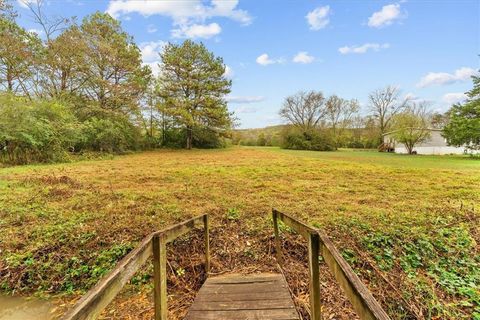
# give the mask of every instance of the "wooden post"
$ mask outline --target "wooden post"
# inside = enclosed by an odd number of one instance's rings
[[[319,255],[321,254],[326,264],[329,268],[336,280],[344,291],[360,319],[365,320],[391,320],[382,307],[344,259],[326,234],[309,226],[305,223],[287,214],[272,209],[272,215],[274,227],[277,255],[281,252],[279,248],[280,243],[278,234],[279,230],[278,221],[281,221],[294,230],[308,241],[308,249],[310,292],[311,320],[318,320],[322,318],[321,313],[320,286],[319,271]]]
[[[278,264],[282,265],[283,259],[280,239],[278,221],[278,214],[276,210],[272,208],[272,217],[274,229],[275,241],[276,256],[277,262]]]
[[[163,240],[161,235],[155,235],[152,240],[153,241],[154,275],[154,293],[155,315],[155,320],[167,320],[167,316],[168,312],[167,307],[167,286],[166,263],[167,258],[166,253],[166,244]]]
[[[201,215],[153,233],[147,236],[138,247],[133,250],[118,263],[115,268],[104,277],[78,301],[73,308],[63,315],[62,320],[76,320],[95,319],[102,311],[115,297],[122,289],[140,267],[149,259],[152,254],[154,259],[154,288],[155,320],[166,320],[168,312],[167,309],[167,302],[166,245],[178,237],[190,231],[194,228],[201,225],[207,226],[206,231],[206,236],[207,252],[206,259],[207,269],[210,269],[210,260],[208,244],[208,219],[205,215]]]
[[[209,235],[209,218],[208,214],[207,214],[203,216],[204,227],[205,253],[205,269],[207,277],[210,272],[210,254]]]
[[[319,271],[319,257],[320,241],[318,233],[314,232],[311,232],[308,241],[308,250],[310,281],[310,295],[311,317],[312,320],[320,320],[321,318],[320,284]]]

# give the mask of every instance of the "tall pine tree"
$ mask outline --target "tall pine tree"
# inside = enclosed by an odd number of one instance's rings
[[[170,43],[166,45],[161,55],[162,63],[162,68],[159,78],[158,94],[163,101],[163,111],[172,116],[186,129],[186,149],[192,149],[195,133],[206,130],[218,136],[229,130],[233,123],[232,114],[228,112],[225,95],[230,93],[231,81],[224,76],[225,68],[222,58],[214,56],[203,44],[188,40],[179,45]]]

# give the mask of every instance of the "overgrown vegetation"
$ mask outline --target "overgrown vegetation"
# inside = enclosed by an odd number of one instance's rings
[[[454,106],[448,115],[425,113],[423,121],[400,121],[400,115],[405,120],[413,105],[410,97],[402,97],[397,87],[389,86],[372,92],[369,96],[369,114],[362,116],[357,99],[345,99],[335,95],[326,98],[321,91],[299,92],[286,98],[279,112],[287,122],[286,127],[275,134],[266,134],[267,130],[256,135],[238,133],[232,136],[232,129],[237,124],[235,116],[227,108],[226,95],[230,93],[232,81],[225,77],[226,65],[202,44],[187,40],[180,44],[166,44],[159,54],[161,59],[159,76],[155,77],[150,67],[142,63],[141,53],[132,36],[123,30],[120,22],[106,13],[97,12],[87,16],[78,24],[75,18],[49,17],[43,12],[43,1],[25,3],[44,35],[41,39],[37,33],[27,31],[16,23],[17,14],[9,2],[0,1],[0,112],[3,117],[0,126],[0,162],[10,164],[65,161],[71,154],[94,152],[118,153],[159,147],[214,148],[224,147],[231,142],[244,145],[275,146],[291,149],[330,151],[341,147],[356,148],[375,148],[382,144],[383,134],[394,127],[395,118],[398,132],[405,132],[407,124],[416,126],[421,122],[421,133],[427,126],[444,127],[452,114],[452,123],[445,128],[445,136],[452,145],[468,145],[472,150],[477,148],[478,117],[475,113],[475,88],[470,95],[470,100],[464,107]],[[414,145],[421,141],[410,132],[408,140],[404,134],[401,139],[412,153]],[[15,127],[15,119],[22,117],[21,126]],[[43,113],[49,108],[51,113],[48,117]]]
[[[346,100],[335,95],[325,98],[322,92],[312,91],[306,92],[300,91],[294,95],[286,97],[282,106],[279,112],[280,116],[286,120],[288,124],[286,129],[281,133],[282,141],[280,144],[283,148],[290,149],[326,151],[336,150],[339,146],[343,146],[354,141],[353,136],[355,125],[361,125],[357,128],[362,130],[364,118],[354,116],[359,112],[359,104],[356,99]],[[378,144],[378,137],[376,135],[374,144]]]
[[[289,125],[279,125],[262,128],[252,129],[237,129],[232,132],[232,144],[246,146],[281,146],[286,143],[285,139],[289,133],[294,132],[298,133],[298,129]],[[336,146],[339,148],[376,149],[379,143],[378,134],[378,130],[372,118],[370,119],[355,118],[355,125],[350,128],[343,129],[341,135],[337,136]],[[333,139],[328,130],[320,131],[314,130],[313,134],[320,134],[324,140],[333,143]]]
[[[479,240],[480,167],[478,161],[459,156],[406,156],[374,152],[342,151],[324,153],[263,148],[232,148],[223,150],[161,151],[122,156],[111,160],[42,166],[28,166],[0,169],[0,226],[1,236],[0,273],[2,292],[79,295],[89,288],[148,233],[200,213],[211,212],[214,272],[221,272],[235,264],[247,271],[273,267],[269,250],[271,233],[270,207],[291,213],[328,232],[347,259],[394,319],[413,319],[417,313],[427,319],[470,319],[478,316],[479,266]],[[173,315],[179,315],[178,303],[188,307],[186,279],[195,278],[202,261],[199,246],[199,258],[179,260],[172,266],[177,284],[170,292],[176,297],[171,303]],[[343,297],[341,293],[331,293],[337,285],[330,283],[324,287],[324,297]],[[147,270],[135,278],[136,287],[150,282]],[[294,288],[299,300],[306,301],[305,289]],[[295,260],[300,259],[302,251],[293,250]],[[306,275],[294,273],[298,284]],[[129,305],[135,305],[137,295],[131,295]],[[111,308],[122,308],[114,303]],[[128,308],[124,312],[135,312]]]
[[[305,131],[295,127],[286,127],[282,133],[282,138],[281,147],[286,149],[301,150],[329,151],[333,151],[336,150],[336,144],[334,138],[324,130],[312,129]]]
[[[463,105],[457,104],[444,114],[430,111],[426,102],[414,102],[410,96],[402,96],[398,87],[390,86],[369,93],[369,114],[361,117],[358,103],[355,99],[347,100],[334,95],[326,98],[321,91],[300,92],[285,98],[283,105],[280,109],[279,114],[286,122],[286,129],[279,134],[280,138],[273,143],[267,144],[264,136],[258,135],[256,140],[249,139],[246,144],[241,138],[237,138],[240,144],[249,145],[279,145],[286,149],[330,151],[340,147],[355,148],[377,148],[381,151],[386,151],[392,148],[391,144],[395,142],[404,145],[410,155],[414,152],[414,147],[428,139],[430,128],[442,129],[448,144],[459,147],[464,146],[473,151],[478,150],[480,116],[478,111],[480,82],[478,77],[473,76],[474,87],[468,94],[469,100]],[[388,132],[390,141],[385,141],[384,137]]]
[[[0,162],[10,164],[65,161],[72,153],[97,152],[120,153],[142,149],[161,147],[198,147],[215,148],[224,146],[234,124],[233,114],[229,113],[226,107],[225,96],[230,91],[231,81],[224,78],[225,68],[222,59],[215,56],[204,45],[188,41],[178,45],[168,44],[162,54],[161,77],[155,78],[149,66],[143,65],[140,51],[131,35],[123,30],[120,22],[106,13],[97,12],[87,16],[78,24],[75,19],[53,18],[44,15],[42,1],[24,3],[30,10],[35,21],[44,32],[44,38],[19,26],[16,21],[17,16],[10,4],[1,0],[0,5],[0,141]]]
[[[473,76],[474,88],[467,93],[468,101],[462,105],[463,104],[456,104],[450,109],[448,113],[450,120],[444,129],[444,135],[449,143],[450,145],[460,146],[464,145],[472,151],[476,151],[480,150],[480,76]]]
[[[50,101],[30,101],[24,98],[19,98],[12,95],[0,95],[0,162],[13,163],[46,162],[64,160],[66,151],[73,148],[77,143],[79,135],[79,126],[72,112],[60,102]]]

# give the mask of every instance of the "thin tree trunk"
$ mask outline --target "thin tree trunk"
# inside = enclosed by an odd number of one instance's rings
[[[335,149],[336,150],[338,149],[337,136],[336,129],[336,125],[334,125],[332,126],[333,130],[333,135],[334,139]]]
[[[162,111],[162,145],[165,146],[167,142],[167,131],[166,133],[167,128],[165,116],[165,115]]]
[[[189,150],[193,149],[192,148],[192,139],[193,141],[192,136],[193,136],[192,133],[192,128],[189,126],[187,126],[187,143],[186,148]]]
[[[13,92],[13,76],[11,74],[10,68],[7,68],[7,77],[6,75],[8,87],[8,92]]]
[[[413,145],[409,144],[411,143],[406,143],[405,145],[407,148],[408,154],[410,154],[410,156],[413,152]]]
[[[153,140],[153,104],[151,100],[150,103],[150,136]]]

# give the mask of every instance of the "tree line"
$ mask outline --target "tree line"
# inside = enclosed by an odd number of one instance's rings
[[[155,76],[149,66],[142,64],[141,52],[131,35],[124,31],[119,21],[105,13],[97,12],[85,17],[79,24],[74,18],[49,17],[43,13],[43,1],[26,3],[42,33],[42,38],[36,33],[25,30],[17,22],[17,14],[9,2],[0,0],[0,162],[13,164],[35,162],[63,161],[73,153],[104,152],[124,152],[161,146],[178,147],[218,147],[224,145],[224,137],[229,135],[235,121],[233,114],[228,111],[225,96],[230,92],[231,82],[225,76],[225,66],[222,59],[209,52],[205,46],[188,40],[180,44],[168,43],[160,53],[160,75]]]
[[[242,132],[234,138],[234,142],[245,145],[278,146],[288,149],[331,151],[340,147],[349,148],[377,148],[381,151],[390,151],[391,146],[388,142],[384,143],[383,138],[388,132],[392,138],[406,147],[408,153],[414,153],[414,147],[430,137],[431,129],[442,129],[442,134],[446,139],[449,145],[464,147],[472,152],[480,150],[480,79],[477,75],[473,77],[474,88],[467,93],[468,100],[463,104],[455,104],[446,113],[431,112],[427,103],[415,101],[410,97],[402,95],[398,87],[390,86],[371,92],[368,97],[368,114],[362,116],[358,101],[354,99],[349,100],[333,95],[327,98],[321,91],[301,91],[293,95],[286,97],[279,111],[279,115],[285,120],[286,124],[277,130],[261,131],[254,137],[249,136]]]
[[[389,148],[382,144],[382,137],[388,131],[394,131],[396,140],[405,144],[411,152],[414,145],[428,138],[428,127],[442,128],[447,141],[453,145],[465,145],[473,150],[479,149],[479,79],[474,76],[474,89],[469,93],[467,103],[454,105],[446,114],[431,114],[426,105],[401,96],[399,90],[392,85],[369,94],[369,114],[362,115],[357,99],[345,99],[335,95],[327,97],[320,91],[300,92],[286,98],[280,110],[280,116],[287,121],[278,134],[262,133],[253,140],[244,140],[239,132],[232,133],[236,123],[235,115],[228,111],[225,96],[230,93],[231,81],[225,77],[225,64],[202,44],[187,40],[180,44],[167,43],[160,53],[160,75],[154,75],[150,67],[142,63],[141,52],[131,35],[124,31],[119,21],[104,13],[96,12],[77,22],[75,18],[51,17],[43,13],[43,1],[25,2],[42,33],[42,37],[21,27],[17,22],[17,14],[9,2],[0,0],[0,162],[11,164],[64,161],[74,154],[88,154],[92,152],[121,153],[157,147],[201,147],[212,148],[225,146],[230,137],[234,144],[269,145],[280,145],[285,148],[315,150],[334,150],[341,147],[362,148]]]

